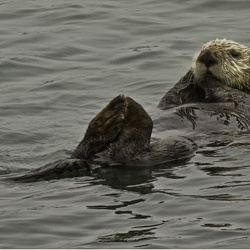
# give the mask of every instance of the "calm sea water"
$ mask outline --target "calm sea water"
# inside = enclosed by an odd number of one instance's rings
[[[232,39],[249,46],[249,15],[250,1],[201,0],[178,1],[152,0],[94,0],[52,1],[6,0],[0,2],[0,129],[0,175],[26,171],[56,160],[67,158],[82,138],[89,121],[111,99],[121,93],[131,96],[148,110],[156,106],[164,93],[188,71],[193,56],[205,42],[218,37]],[[228,145],[219,144],[201,148],[189,162],[162,169],[133,171],[125,170],[100,171],[85,176],[30,183],[16,183],[0,179],[0,248],[245,248],[250,246],[250,193],[250,152],[249,136],[237,137]]]

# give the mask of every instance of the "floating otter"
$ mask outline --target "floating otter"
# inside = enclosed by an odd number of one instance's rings
[[[212,102],[240,101],[244,97],[244,93],[250,93],[250,49],[247,47],[230,40],[222,39],[223,40],[217,39],[204,44],[200,52],[194,56],[192,67],[188,72],[173,88],[168,91],[157,106],[162,109],[166,109],[180,105],[184,103],[205,102],[211,103]]]
[[[241,90],[245,92],[249,92],[250,88],[250,49],[244,46],[233,41],[225,40],[226,39],[220,40],[218,39],[207,43],[204,45],[201,52],[197,54],[194,58],[194,62],[192,66],[192,70],[194,74],[194,78],[198,82],[205,78],[208,73],[212,74],[216,78],[226,85],[233,88]]]
[[[94,166],[114,166],[118,167],[128,166],[139,167],[152,166],[191,157],[197,149],[195,138],[196,134],[214,131],[223,131],[227,130],[250,131],[248,92],[250,88],[250,49],[232,41],[222,40],[217,39],[204,45],[200,53],[194,59],[192,67],[184,77],[171,89],[167,92],[158,105],[158,109],[153,111],[151,116],[144,110],[142,106],[131,98],[120,95],[114,99],[99,113],[90,122],[83,139],[74,151],[70,159],[55,162],[34,170],[22,176],[14,177],[15,180],[30,180],[43,178],[64,173],[66,171],[82,171],[90,169]]]

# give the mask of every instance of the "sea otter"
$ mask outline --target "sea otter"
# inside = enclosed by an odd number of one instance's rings
[[[167,92],[160,102],[157,109],[148,114],[141,105],[131,98],[120,95],[115,98],[99,113],[90,122],[83,139],[74,151],[70,159],[55,162],[34,170],[21,176],[14,177],[15,180],[30,180],[44,178],[53,175],[58,175],[68,171],[84,171],[97,165],[102,167],[109,166],[123,167],[127,166],[140,167],[153,166],[190,157],[197,150],[196,135],[213,131],[249,131],[250,127],[249,106],[250,74],[250,49],[233,41],[216,39],[204,45],[201,51],[195,56],[190,70],[174,87]]]
[[[250,90],[250,48],[230,40],[222,39],[216,39],[204,44],[200,52],[195,55],[193,61],[191,68],[188,72],[173,88],[169,90],[161,100],[158,107],[162,109],[166,109],[180,105],[184,103],[205,102],[211,103],[212,102],[222,102],[233,101],[237,102],[243,99],[246,93],[249,94]]]

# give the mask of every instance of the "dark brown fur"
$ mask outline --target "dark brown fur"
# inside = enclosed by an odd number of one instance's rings
[[[214,129],[218,131],[229,130],[249,131],[250,127],[249,111],[250,103],[248,91],[250,90],[249,83],[250,67],[244,67],[250,63],[249,57],[250,51],[247,47],[225,39],[210,42],[203,46],[202,51],[195,57],[192,67],[184,77],[172,88],[168,91],[157,106],[163,110],[160,114],[153,112],[159,116],[154,118],[154,129],[157,133],[170,131],[171,135],[178,131],[178,135],[197,134],[203,132],[208,132]],[[48,176],[61,174],[67,171],[82,171],[87,169],[94,164],[113,166],[111,165],[148,166],[186,158],[194,153],[197,148],[193,140],[185,137],[162,137],[154,142],[150,142],[153,125],[152,120],[142,106],[129,97],[121,95],[115,98],[91,120],[84,137],[74,151],[70,159],[55,162],[34,170],[22,176],[13,179],[18,180],[26,180],[43,178]]]

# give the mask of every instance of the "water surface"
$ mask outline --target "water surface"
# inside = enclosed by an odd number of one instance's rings
[[[164,93],[174,85],[189,69],[193,55],[200,50],[202,44],[214,38],[228,38],[249,46],[249,1],[204,0],[200,1],[129,0],[123,1],[112,0],[34,1],[5,0],[0,3],[0,78],[0,174],[23,172],[56,160],[67,158],[82,138],[91,118],[114,97],[121,93],[131,96],[148,111],[156,106]],[[249,135],[235,135],[233,142],[202,147],[189,162],[159,169],[97,171],[84,176],[31,183],[15,183],[2,180],[0,184],[0,248],[207,248],[248,248],[250,243],[249,236],[250,178]]]

